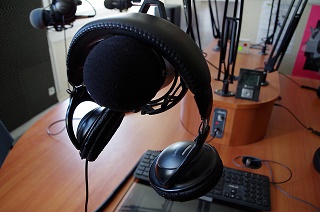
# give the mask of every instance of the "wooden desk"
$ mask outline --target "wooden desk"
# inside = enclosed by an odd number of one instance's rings
[[[0,211],[28,211],[32,212],[39,211],[84,211],[85,194],[84,167],[84,161],[80,160],[78,153],[72,145],[65,131],[57,136],[48,136],[46,132],[48,126],[53,122],[60,119],[64,119],[68,101],[64,101],[44,116],[23,135],[8,156],[0,171]],[[182,126],[179,118],[180,104],[165,113],[153,116],[142,116],[138,114],[131,114],[126,116],[122,124],[108,145],[96,161],[89,164],[89,186],[90,190],[89,211],[96,209],[112,192],[132,168],[147,149],[162,149],[174,142],[187,139],[194,139],[193,135]],[[278,162],[289,166],[293,173],[293,178],[288,182],[279,186],[289,193],[320,207],[320,174],[316,172],[312,164],[312,158],[315,151],[320,145],[320,138],[301,127],[291,115],[282,108],[275,107],[272,112],[267,132],[264,138],[258,142],[242,146],[228,146],[212,142],[219,152],[225,166],[237,168],[232,161],[238,155],[249,155]],[[283,99],[277,102],[288,107],[303,123],[320,131],[320,100],[314,92],[300,88],[280,74],[279,79],[281,87],[280,95]],[[311,207],[286,196],[271,185],[271,195],[272,211],[298,211],[314,211]],[[276,180],[282,180],[287,178],[287,172],[278,166],[271,166]],[[320,85],[320,81],[293,77],[297,82],[316,87]],[[265,166],[258,170],[248,170],[262,174],[269,175],[269,171]],[[106,211],[111,211],[118,202],[114,201]],[[76,113],[84,115],[86,105]],[[62,121],[60,127],[65,126]]]

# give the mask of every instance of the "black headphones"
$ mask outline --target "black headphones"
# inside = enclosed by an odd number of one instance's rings
[[[67,73],[69,83],[74,87],[70,92],[70,101],[66,116],[66,128],[71,141],[80,152],[81,158],[90,161],[94,161],[109,141],[120,125],[125,113],[129,111],[140,111],[144,114],[154,114],[163,112],[178,103],[186,92],[187,88],[193,93],[201,118],[201,123],[199,129],[199,134],[194,141],[184,141],[173,144],[164,150],[153,162],[150,169],[150,184],[159,194],[167,199],[181,201],[190,200],[202,196],[212,189],[218,182],[222,174],[223,167],[222,162],[216,149],[205,142],[209,131],[209,120],[213,103],[210,72],[201,51],[191,38],[175,25],[164,19],[143,13],[125,13],[89,23],[80,29],[75,35],[70,45],[67,60]],[[92,80],[91,76],[96,76],[95,70],[85,71],[86,66],[93,66],[98,63],[97,70],[102,65],[97,62],[100,57],[101,46],[111,38],[116,40],[119,35],[121,42],[128,39],[128,45],[133,42],[137,42],[143,48],[151,49],[154,55],[155,61],[160,61],[158,66],[166,66],[164,61],[170,63],[180,78],[182,90],[180,95],[176,96],[167,95],[170,100],[169,103],[162,104],[160,108],[156,108],[152,98],[155,93],[151,92],[147,99],[141,100],[141,104],[137,106],[115,105],[99,97],[103,91],[95,89],[96,84],[100,84],[98,77]],[[84,116],[80,122],[75,136],[72,122],[74,112],[78,105],[85,101],[92,101],[104,106],[93,110]],[[155,78],[161,78],[162,71],[148,70],[154,72]],[[154,87],[156,92],[160,89],[161,84]],[[126,55],[122,55],[123,60],[127,59]],[[141,47],[131,50],[135,51]]]

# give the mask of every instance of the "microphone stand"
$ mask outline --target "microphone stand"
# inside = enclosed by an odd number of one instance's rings
[[[216,21],[213,14],[212,4],[211,6],[211,0],[208,0],[208,2],[210,14],[211,23],[213,36],[216,39],[218,39],[217,45],[214,48],[215,51],[220,51],[221,41],[221,36],[220,29],[219,18],[218,13],[217,0],[214,0],[215,5]]]
[[[268,71],[270,73],[278,70],[286,51],[288,46],[299,22],[308,0],[299,0],[293,13],[289,25],[288,25],[281,41],[279,45],[279,42],[281,37],[286,26],[287,21],[290,15],[292,9],[295,2],[295,0],[292,0],[286,15],[284,22],[278,35],[274,46],[271,52],[268,60],[265,64],[264,70],[263,73],[261,85],[264,86],[268,85],[268,82],[266,80]],[[276,54],[275,55],[276,48],[277,50]]]
[[[222,81],[223,82],[223,86],[221,90],[215,90],[214,92],[219,95],[224,97],[235,96],[235,93],[229,91],[229,83],[233,83],[235,63],[236,63],[236,59],[240,36],[242,19],[244,0],[241,0],[240,7],[239,15],[237,15],[238,9],[239,0],[235,0],[234,4],[235,3],[233,11],[233,16],[228,18],[227,13],[229,0],[226,0],[225,3],[224,13],[223,26],[220,55],[219,68],[218,75],[216,80],[220,80],[221,73],[223,73],[224,77]],[[229,49],[228,46],[228,41],[229,37],[231,35]],[[226,60],[227,50],[229,50],[228,54],[228,58]]]
[[[280,8],[281,0],[278,0],[278,2],[276,14],[275,18],[274,23],[273,33],[269,36],[270,26],[272,21],[272,17],[273,13],[274,5],[275,0],[273,0],[272,3],[270,13],[268,26],[267,31],[266,39],[263,46],[261,51],[260,54],[262,55],[266,55],[267,53],[266,54],[267,45],[269,45],[273,43],[274,36],[276,32],[279,19]]]
[[[195,0],[183,0],[183,6],[184,10],[185,18],[187,25],[186,34],[188,34],[196,43],[196,39],[195,34],[193,30],[193,15],[194,13],[195,19],[195,24],[198,41],[198,45],[201,51],[202,50],[201,39],[201,37],[199,27],[197,12],[196,4]],[[193,12],[192,11],[193,8]]]

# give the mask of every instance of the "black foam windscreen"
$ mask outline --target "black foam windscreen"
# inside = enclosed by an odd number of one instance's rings
[[[86,59],[83,70],[83,76],[86,87],[90,95],[94,100],[98,104],[117,111],[132,111],[140,108],[150,101],[160,89],[164,81],[165,69],[164,62],[161,57],[157,55],[155,51],[145,44],[127,36],[115,35],[105,39],[96,45],[90,52]]]
[[[100,107],[91,111],[84,116],[81,120],[78,126],[77,131],[77,139],[81,145],[80,150],[80,155],[82,159],[86,159],[89,161],[95,161],[99,155],[103,150],[110,140],[120,125],[124,117],[124,113],[110,110],[109,108]]]

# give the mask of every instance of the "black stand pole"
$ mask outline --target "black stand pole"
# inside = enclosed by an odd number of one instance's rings
[[[260,53],[262,55],[266,55],[267,46],[273,43],[274,36],[276,32],[278,23],[279,21],[280,6],[281,0],[278,0],[278,2],[276,14],[274,22],[274,26],[272,34],[269,36],[270,27],[272,20],[273,13],[275,0],[273,0],[272,3],[270,13],[268,26],[267,31],[266,39],[262,47],[262,49]]]
[[[218,39],[217,45],[215,46],[213,50],[216,51],[220,51],[221,41],[221,37],[220,28],[218,12],[217,4],[217,0],[214,1],[215,5],[215,9],[216,19],[214,18],[213,11],[211,3],[211,0],[208,0],[208,2],[210,14],[211,23],[213,36],[216,39]]]
[[[227,97],[231,96],[235,96],[234,92],[229,91],[229,83],[233,83],[235,63],[236,63],[236,59],[240,36],[242,19],[244,0],[241,0],[239,17],[237,17],[239,0],[235,0],[235,4],[233,10],[233,16],[228,18],[227,13],[229,0],[226,0],[225,3],[224,13],[223,26],[222,36],[220,50],[220,55],[219,68],[217,80],[220,80],[220,76],[222,72],[225,75],[222,81],[223,85],[221,90],[215,90],[215,93],[221,96]],[[229,37],[230,37],[230,42],[228,54],[228,59],[227,56],[227,49]]]

